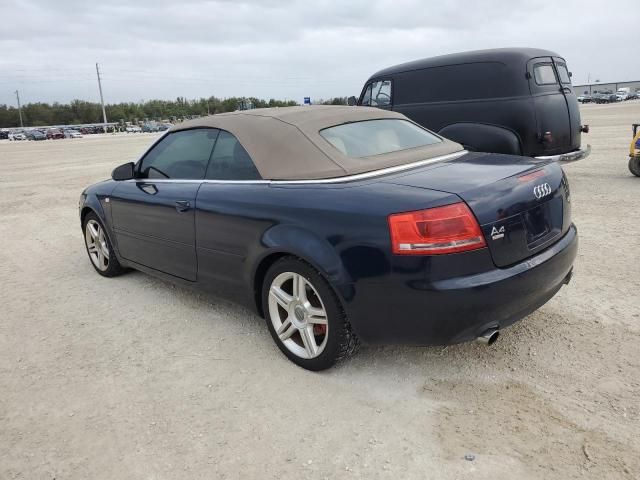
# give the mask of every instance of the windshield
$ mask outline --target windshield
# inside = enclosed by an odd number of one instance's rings
[[[420,147],[441,142],[440,138],[426,130],[408,121],[400,119],[382,119],[378,120],[368,120],[344,124],[320,130],[320,135],[344,155],[355,158],[372,156]]]

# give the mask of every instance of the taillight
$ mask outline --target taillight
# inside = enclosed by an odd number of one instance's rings
[[[394,254],[405,255],[431,255],[446,254],[473,250],[485,247],[486,243],[478,223],[466,203],[461,202],[444,206],[424,210],[393,214],[388,217],[392,244],[392,250]]]

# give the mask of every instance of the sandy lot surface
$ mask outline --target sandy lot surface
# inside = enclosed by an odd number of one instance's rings
[[[114,279],[99,278],[87,259],[78,220],[77,201],[84,186],[107,177],[114,166],[136,157],[153,138],[146,135],[99,136],[76,140],[0,143],[0,479],[110,479],[315,478],[418,479],[450,478],[497,479],[640,478],[640,260],[640,178],[632,177],[626,167],[631,121],[640,121],[640,101],[612,106],[586,105],[582,119],[593,127],[586,140],[594,147],[590,158],[565,167],[572,186],[574,220],[582,237],[573,281],[542,309],[503,333],[494,347],[467,344],[444,348],[364,347],[354,358],[318,375],[297,368],[278,352],[262,320],[242,308],[203,293],[185,290],[136,272]]]

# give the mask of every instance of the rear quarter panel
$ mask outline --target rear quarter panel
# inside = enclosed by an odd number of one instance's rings
[[[375,182],[348,185],[236,184],[206,183],[200,188],[196,202],[196,241],[198,260],[198,282],[208,289],[249,305],[254,301],[253,281],[255,273],[261,261],[272,253],[288,253],[302,258],[319,270],[331,283],[346,304],[353,298],[353,286],[359,282],[382,278],[392,271],[392,259],[387,217],[390,213],[420,209],[460,201],[455,195],[422,189]]]

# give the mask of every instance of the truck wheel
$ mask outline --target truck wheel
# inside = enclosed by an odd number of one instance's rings
[[[629,160],[628,167],[631,173],[638,177],[640,177],[640,157],[638,156],[634,156],[636,157],[631,157]]]

